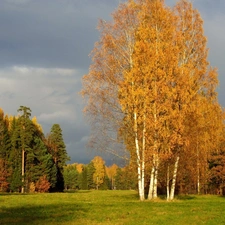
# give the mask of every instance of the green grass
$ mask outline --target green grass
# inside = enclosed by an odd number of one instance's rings
[[[183,225],[188,224],[192,225],[196,224],[199,225],[203,224],[216,225],[225,224],[225,198],[216,196],[184,196],[179,198],[172,202],[168,202],[160,199],[154,202],[145,201],[140,203],[136,191],[79,191],[74,193],[31,194],[24,195],[16,194],[0,194],[0,225],[6,225],[10,224],[23,225],[29,224],[36,225],[54,225],[52,224],[69,225],[75,224],[82,225],[93,225],[97,224],[112,225],[135,225],[139,224],[170,225],[176,224]]]

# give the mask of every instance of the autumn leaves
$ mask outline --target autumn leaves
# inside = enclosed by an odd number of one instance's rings
[[[148,199],[153,199],[157,197],[158,176],[160,172],[160,168],[167,171],[167,200],[173,200],[179,163],[193,154],[196,155],[193,166],[199,169],[200,156],[207,160],[207,152],[212,150],[208,149],[201,142],[211,142],[211,129],[204,129],[205,125],[213,122],[212,111],[217,119],[213,132],[221,132],[222,121],[221,110],[216,98],[217,74],[216,70],[209,68],[207,57],[206,39],[203,32],[203,22],[197,10],[193,9],[192,4],[185,0],[179,1],[174,8],[169,8],[161,0],[129,0],[128,2],[120,5],[113,15],[113,23],[100,22],[101,39],[96,44],[92,54],[93,63],[90,68],[89,74],[84,76],[82,94],[87,98],[86,115],[90,116],[94,131],[101,129],[102,133],[92,136],[92,141],[97,147],[101,141],[100,136],[108,140],[121,141],[130,153],[130,163],[136,162],[138,178],[138,185],[140,200],[145,200],[146,177],[146,172],[150,178],[148,182],[149,190]],[[201,132],[202,136],[197,139],[191,134]],[[213,143],[212,148],[216,147],[217,143]],[[196,121],[193,127],[192,120]],[[200,177],[200,172],[195,176]]]

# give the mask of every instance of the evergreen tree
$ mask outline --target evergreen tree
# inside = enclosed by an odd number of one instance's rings
[[[66,165],[66,161],[70,160],[69,159],[69,158],[66,151],[66,147],[63,139],[62,130],[59,124],[54,124],[51,129],[50,134],[48,135],[46,143],[47,143],[48,149],[53,158],[55,164],[57,169],[57,180],[55,188],[55,189],[52,190],[59,191],[63,191],[64,187],[63,171],[63,167]]]
[[[9,134],[6,121],[4,118],[4,113],[2,109],[0,107],[0,158],[5,160],[7,161],[8,159],[11,146],[11,143]]]
[[[81,172],[80,177],[79,188],[83,190],[88,190],[87,174],[87,166],[84,165],[83,167],[82,174]]]
[[[75,164],[71,165],[69,165],[65,166],[63,172],[64,182],[65,190],[73,189],[74,190],[78,188],[78,180],[79,174],[78,172]]]
[[[115,183],[116,189],[126,190],[133,189],[133,190],[137,189],[137,174],[129,167],[131,166],[127,166],[124,168],[118,168],[115,177]]]
[[[40,183],[40,179],[45,180],[45,182],[48,182],[51,188],[54,188],[56,184],[57,178],[57,171],[55,163],[54,163],[52,155],[48,152],[48,149],[44,142],[44,136],[43,131],[41,127],[42,126],[38,124],[36,117],[35,116],[32,120],[31,119],[34,131],[32,140],[32,144],[31,148],[32,148],[31,160],[31,164],[30,169],[32,180],[36,184]],[[45,191],[47,191],[46,188]]]
[[[115,189],[121,190],[125,189],[123,183],[123,173],[121,168],[118,168],[116,172],[115,179]]]
[[[111,189],[111,183],[109,178],[105,173],[105,176],[103,182],[100,186],[100,190],[106,190]]]
[[[22,160],[21,147],[21,143],[19,131],[18,126],[18,121],[14,116],[13,118],[9,132],[10,132],[11,146],[12,146],[11,151],[9,157],[10,164],[10,168],[11,174],[9,178],[10,187],[10,191],[17,192],[18,192],[21,190],[22,184],[22,169],[21,164]]]
[[[87,166],[87,185],[89,190],[91,189],[95,189],[96,186],[94,180],[93,181],[93,176],[95,172],[94,162],[93,164],[92,160]]]
[[[32,162],[30,163],[31,167],[29,169],[31,179],[30,182],[35,182],[35,183],[41,178],[39,177],[45,176],[48,182],[50,183],[52,189],[53,187],[54,189],[56,182],[56,167],[53,161],[53,159],[51,155],[48,151],[43,141],[40,137],[36,136],[34,138],[33,153],[31,156],[31,158]]]
[[[216,194],[225,195],[225,144],[224,140],[221,144],[220,148],[215,152],[212,152],[208,160],[209,172],[208,170],[209,175],[208,184],[210,193]]]
[[[4,113],[2,109],[0,107],[0,164],[1,162],[0,169],[0,191],[6,191],[8,187],[8,180],[10,172],[9,169],[9,157],[11,145],[11,143],[6,121],[4,117]]]
[[[30,119],[31,113],[31,109],[25,106],[20,106],[20,107],[17,112],[22,112],[22,114],[18,119],[18,124],[17,129],[18,127],[20,141],[21,145],[22,163],[21,167],[22,167],[21,173],[22,177],[22,183],[23,183],[21,191],[22,193],[24,192],[24,188],[29,189],[29,183],[31,182],[32,178],[32,173],[30,173],[30,168],[32,167],[32,163],[34,156],[32,146],[33,148],[33,138],[35,131],[35,127],[31,120]]]
[[[21,191],[22,193],[25,191],[30,191],[30,187],[34,188],[34,184],[39,184],[42,177],[45,176],[45,181],[49,183],[52,188],[55,187],[56,179],[56,167],[53,160],[52,156],[49,152],[44,142],[44,136],[41,129],[29,118],[31,114],[31,111],[28,107],[22,106],[17,110],[24,113],[17,118],[14,117],[10,125],[10,129],[12,148],[10,155],[11,169],[12,173],[10,179],[10,187],[11,191]]]

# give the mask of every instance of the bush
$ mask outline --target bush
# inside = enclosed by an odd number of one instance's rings
[[[42,176],[41,176],[38,181],[37,181],[35,186],[38,193],[39,192],[41,193],[48,192],[49,189],[51,185],[50,184],[46,177],[46,175]]]

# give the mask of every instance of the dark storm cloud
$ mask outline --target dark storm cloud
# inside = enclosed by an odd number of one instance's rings
[[[214,1],[210,0],[194,0],[193,3],[196,8],[203,13],[201,14],[203,15],[207,15],[208,18],[212,17],[212,18],[216,16],[221,13],[222,14],[224,14],[224,10],[225,4],[224,0],[218,0]]]
[[[96,29],[98,17],[109,17],[111,7],[116,6],[116,1],[70,1],[53,0],[7,1],[0,1],[0,26],[2,31],[0,35],[0,65],[4,66],[12,63],[26,65],[52,67],[66,67],[87,68],[90,62],[87,57],[93,47],[93,40],[97,40],[98,34]],[[107,4],[110,2],[114,2],[114,4]]]
[[[225,97],[224,99],[225,93],[225,65],[224,61],[225,43],[225,27],[224,29],[225,13],[224,11],[225,7],[225,1],[223,0],[214,1],[208,0],[196,0],[195,5],[199,10],[204,21],[204,28],[205,34],[207,38],[209,51],[209,56],[208,58],[210,62],[211,66],[218,68],[218,72],[219,76],[218,76],[220,84],[218,90],[219,101],[224,108],[225,104]]]

